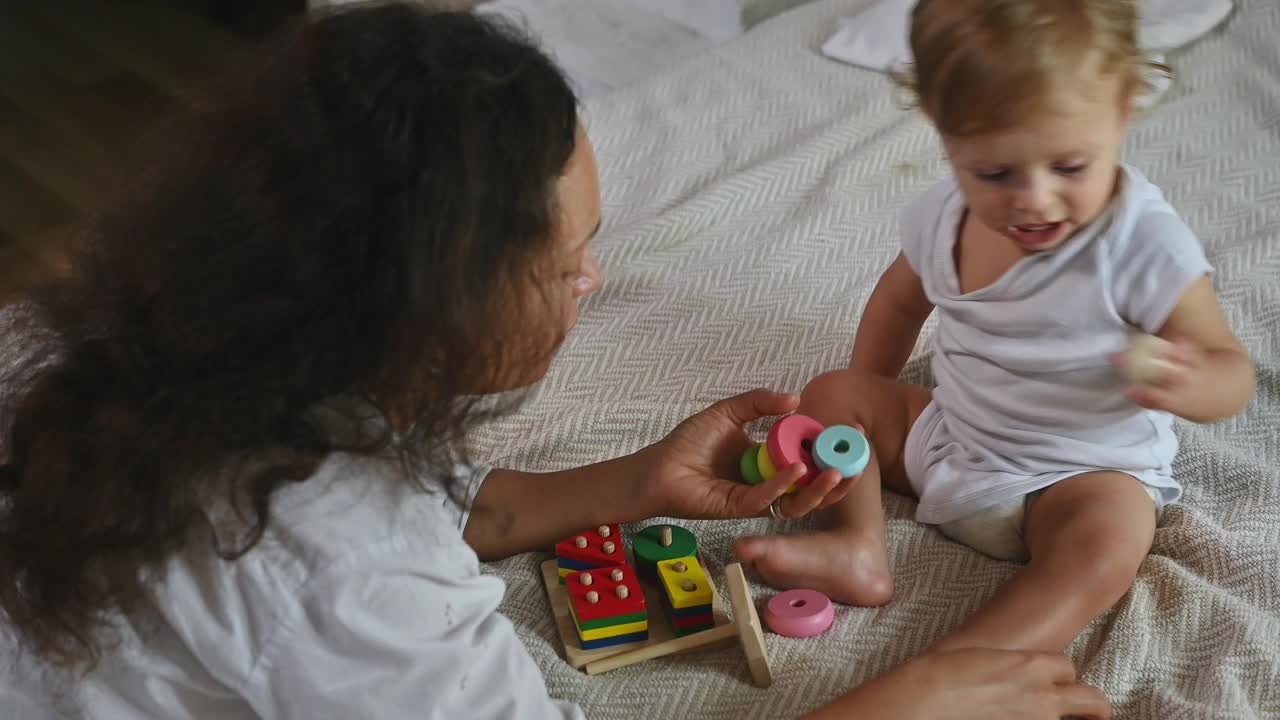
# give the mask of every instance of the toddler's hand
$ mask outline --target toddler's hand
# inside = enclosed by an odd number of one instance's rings
[[[1167,341],[1148,336],[1129,350],[1111,357],[1112,362],[1133,384],[1125,393],[1131,400],[1142,407],[1170,412],[1176,415],[1185,415],[1192,391],[1208,380],[1206,376],[1207,355],[1201,348],[1187,341]]]

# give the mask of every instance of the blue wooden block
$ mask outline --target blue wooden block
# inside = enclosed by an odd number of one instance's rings
[[[588,650],[646,640],[650,634],[646,631],[589,641],[583,641],[579,636],[579,642],[583,650]]]
[[[599,565],[592,565],[579,561],[563,557],[557,558],[558,567],[580,571],[596,569]]]
[[[675,617],[691,617],[706,614],[712,612],[712,605],[701,605],[682,609],[678,609],[671,607],[669,599],[664,597],[664,605],[669,613]]]

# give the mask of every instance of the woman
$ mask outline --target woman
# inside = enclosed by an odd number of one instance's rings
[[[73,696],[91,718],[582,717],[575,705],[548,698],[541,675],[498,608],[503,584],[479,572],[478,562],[545,547],[582,527],[664,515],[705,518],[806,513],[840,499],[849,487],[829,472],[800,493],[780,499],[801,468],[787,468],[770,483],[750,488],[723,479],[747,444],[743,423],[795,409],[797,398],[761,390],[717,403],[634,455],[587,468],[537,475],[471,465],[461,451],[470,424],[503,408],[484,399],[538,381],[576,318],[576,301],[602,283],[589,243],[600,223],[596,168],[569,86],[549,60],[508,28],[473,16],[387,3],[311,19],[259,66],[243,91],[200,119],[190,139],[93,226],[73,252],[69,275],[31,292],[34,302],[6,309],[0,426],[0,606],[29,649],[78,673]],[[1001,708],[1012,718],[1105,713],[1105,700],[1075,682],[1064,658],[971,651],[922,659],[852,692],[824,710],[832,716],[953,717]]]

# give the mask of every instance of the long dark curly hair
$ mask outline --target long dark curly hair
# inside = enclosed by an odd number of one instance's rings
[[[32,650],[63,665],[91,664],[102,654],[108,618],[137,606],[148,569],[211,528],[205,503],[210,496],[236,499],[252,530],[246,543],[218,550],[230,562],[256,544],[268,522],[271,493],[287,483],[304,481],[331,450],[384,451],[386,435],[356,447],[340,446],[316,424],[311,408],[330,397],[368,397],[393,428],[412,426],[432,443],[416,447],[424,467],[454,461],[465,430],[477,416],[476,395],[500,386],[514,366],[543,360],[555,347],[544,334],[546,306],[510,300],[542,283],[556,228],[555,188],[574,150],[578,102],[560,70],[513,26],[467,13],[433,11],[417,4],[381,3],[313,14],[273,41],[246,73],[163,145],[163,156],[69,247],[69,272],[28,293],[62,350],[59,360],[22,387],[8,389],[13,421],[0,452],[0,606]]]

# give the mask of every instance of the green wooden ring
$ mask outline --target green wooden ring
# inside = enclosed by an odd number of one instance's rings
[[[764,479],[760,471],[758,463],[759,445],[754,445],[746,449],[740,459],[739,467],[742,482],[749,485],[757,485],[763,483]]]
[[[697,555],[697,542],[693,533],[682,527],[674,525],[653,525],[636,532],[632,542],[632,548],[638,570],[642,570],[651,575],[656,573],[656,564],[660,561]],[[672,532],[672,543],[668,546],[661,545],[661,533],[663,527],[670,527]]]

